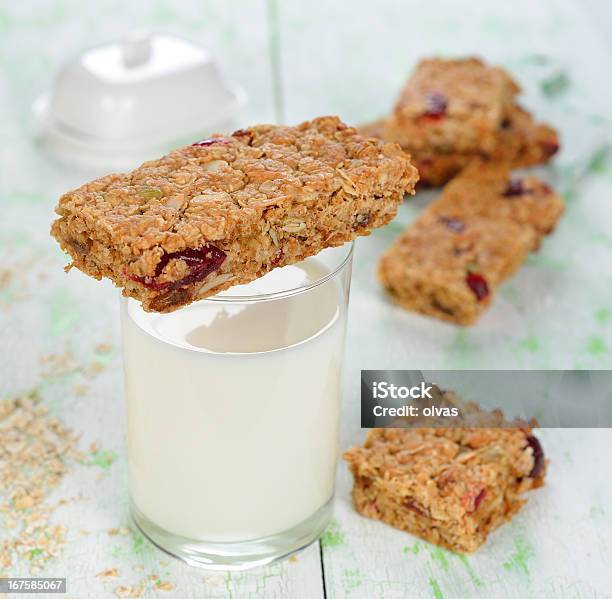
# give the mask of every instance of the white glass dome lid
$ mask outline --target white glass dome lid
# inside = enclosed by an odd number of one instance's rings
[[[123,40],[98,46],[84,52],[63,66],[49,92],[35,102],[34,109],[45,134],[82,146],[88,146],[93,151],[120,149],[123,153],[130,148],[142,149],[198,134],[234,117],[246,100],[246,95],[239,86],[228,81],[206,49],[188,40],[169,34],[133,33]]]

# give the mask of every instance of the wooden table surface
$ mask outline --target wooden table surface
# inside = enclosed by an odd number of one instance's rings
[[[547,486],[533,494],[526,508],[474,556],[460,557],[356,514],[349,503],[350,478],[343,463],[339,465],[335,520],[321,540],[290,560],[245,573],[212,573],[191,569],[161,553],[129,529],[117,290],[75,272],[62,273],[66,259],[47,234],[57,196],[88,178],[86,173],[54,163],[36,145],[30,105],[49,85],[54,72],[65,60],[84,48],[122,35],[131,28],[143,27],[186,35],[207,45],[250,96],[242,122],[295,122],[321,114],[340,114],[348,123],[359,123],[385,113],[412,65],[421,56],[433,54],[479,54],[508,66],[526,87],[527,104],[562,130],[564,149],[556,167],[544,171],[564,192],[568,210],[558,230],[502,290],[493,307],[473,329],[461,329],[404,312],[388,304],[373,276],[378,255],[433,195],[420,194],[406,205],[394,224],[357,243],[348,331],[341,448],[360,441],[358,382],[360,368],[610,368],[612,344],[612,160],[602,152],[609,135],[605,121],[612,104],[610,57],[594,26],[577,3],[569,0],[499,3],[481,1],[428,3],[357,0],[353,2],[195,1],[148,0],[95,2],[29,0],[0,4],[0,274],[0,399],[37,389],[43,405],[80,436],[79,447],[87,457],[70,464],[58,487],[44,499],[50,505],[63,498],[75,499],[53,510],[53,522],[67,526],[67,542],[58,556],[48,561],[42,575],[68,577],[69,597],[111,597],[123,594],[181,598],[221,597],[490,598],[592,598],[612,595],[612,489],[609,460],[612,432],[605,429],[544,430],[540,435],[552,461]],[[0,571],[0,575],[27,575],[30,564],[23,560]],[[104,579],[95,575],[116,567],[118,576]],[[0,542],[12,533],[0,524]]]

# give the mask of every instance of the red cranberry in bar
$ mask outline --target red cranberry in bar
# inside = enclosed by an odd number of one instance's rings
[[[486,496],[487,492],[485,488],[471,490],[462,497],[462,502],[465,508],[467,513],[472,513],[476,511]]]
[[[478,509],[480,505],[485,498],[487,494],[487,492],[486,488],[483,488],[478,494],[475,498],[474,503],[474,511]]]
[[[508,184],[506,188],[502,193],[503,197],[508,197],[519,196],[531,192],[524,187],[523,179],[512,179]]]
[[[408,499],[405,499],[403,502],[404,507],[413,512],[421,516],[427,516],[426,512],[418,506]]]
[[[284,252],[280,247],[276,252],[274,257],[270,263],[271,267],[272,268],[276,267],[280,263],[284,256]]]
[[[426,95],[425,100],[426,112],[425,110],[424,116],[435,119],[439,119],[445,116],[448,106],[448,102],[445,96],[438,92],[431,92]]]
[[[481,275],[477,273],[473,272],[469,272],[466,276],[465,280],[467,284],[472,291],[475,295],[478,301],[481,301],[488,297],[489,293],[488,285],[486,279]]]
[[[543,449],[537,437],[531,435],[527,437],[527,444],[532,450],[533,455],[534,459],[534,465],[528,476],[531,478],[535,478],[539,476],[542,472],[544,468],[545,462],[545,458]]]
[[[442,223],[450,230],[456,233],[462,233],[465,229],[465,224],[459,219],[442,216],[438,219]]]
[[[230,142],[227,139],[222,137],[212,138],[205,139],[195,142],[190,145],[197,147],[203,147],[210,146],[216,144],[226,144]]]
[[[542,151],[545,157],[549,158],[555,155],[559,151],[560,147],[557,142],[545,142],[541,144]]]
[[[207,243],[196,249],[188,249],[173,253],[165,254],[157,264],[154,277],[140,277],[129,274],[126,275],[132,280],[140,283],[149,289],[170,291],[202,280],[210,273],[217,270],[224,262],[226,255],[222,250],[211,244]],[[180,259],[187,263],[189,274],[177,281],[165,281],[161,282],[157,281],[167,264],[174,259]]]

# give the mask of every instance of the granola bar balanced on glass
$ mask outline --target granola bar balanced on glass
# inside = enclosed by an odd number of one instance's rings
[[[541,445],[528,426],[508,429],[472,428],[371,429],[363,447],[354,447],[344,454],[354,478],[353,499],[356,510],[363,515],[386,523],[456,552],[473,552],[483,544],[491,532],[510,519],[526,502],[523,494],[543,485],[547,465]]]
[[[98,279],[106,276],[123,289],[123,294],[141,301],[146,311],[168,312],[237,284],[247,283],[276,267],[295,263],[328,247],[340,245],[391,221],[405,194],[412,193],[419,174],[398,145],[365,138],[335,117],[322,117],[295,127],[263,125],[240,130],[227,137],[214,137],[177,150],[158,160],[149,161],[130,173],[109,175],[62,196],[56,209],[60,217],[53,225],[52,232],[77,268]]]

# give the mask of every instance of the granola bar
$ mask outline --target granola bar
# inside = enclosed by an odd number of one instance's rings
[[[359,513],[415,535],[427,541],[457,552],[473,552],[487,540],[488,535],[506,521],[510,520],[526,502],[524,493],[543,485],[547,465],[541,445],[529,426],[521,428],[501,429],[484,428],[450,429],[373,429],[369,431],[364,446],[352,448],[344,454],[354,478],[352,496],[355,507]]]
[[[476,214],[466,214],[460,219],[446,217],[426,210],[424,214],[410,226],[383,255],[379,264],[379,278],[393,300],[404,308],[461,325],[472,325],[490,303],[497,287],[507,278],[513,274],[523,262],[535,243],[533,230],[509,220],[487,218]]]
[[[498,141],[495,149],[488,157],[491,161],[505,163],[516,169],[547,163],[559,151],[559,141],[557,132],[551,127],[543,123],[536,123],[528,112],[519,106],[514,104],[510,109],[498,133]],[[462,171],[465,167],[473,162],[481,160],[484,156],[479,153],[470,152],[440,153],[427,151],[413,153],[412,160],[420,174],[419,186],[437,187],[445,184]]]
[[[295,127],[262,125],[234,132],[231,136],[217,136],[171,152],[159,160],[149,161],[130,173],[105,176],[63,196],[55,210],[61,217],[53,223],[52,232],[77,268],[98,279],[108,276],[125,294],[140,301],[146,311],[169,312],[193,301],[217,293],[233,285],[247,283],[276,267],[295,263],[327,247],[338,246],[391,221],[405,193],[412,193],[419,175],[399,146],[363,137],[335,117],[322,117]]]
[[[535,122],[531,114],[517,104],[511,106],[505,118],[500,125],[496,147],[490,156],[492,160],[509,163],[513,168],[523,168],[548,162],[558,151],[560,146],[557,132],[547,124]],[[459,173],[469,164],[483,155],[478,152],[439,152],[429,149],[417,151],[406,148],[411,154],[412,161],[419,171],[419,187],[437,187],[445,184]],[[360,126],[359,131],[366,136],[385,139],[385,118]]]
[[[468,213],[497,219],[513,221],[534,231],[534,250],[539,247],[542,237],[552,232],[564,210],[563,200],[548,184],[532,176],[522,177],[512,177],[509,167],[502,164],[482,161],[475,161],[447,185],[439,198],[428,207],[428,211],[444,219],[450,219],[459,222]]]
[[[499,130],[520,88],[503,69],[487,65],[477,58],[448,60],[444,59],[427,59],[420,61],[401,92],[393,113],[386,122],[384,138],[395,142],[412,152],[427,151],[462,153],[471,152],[491,153],[497,145]]]

